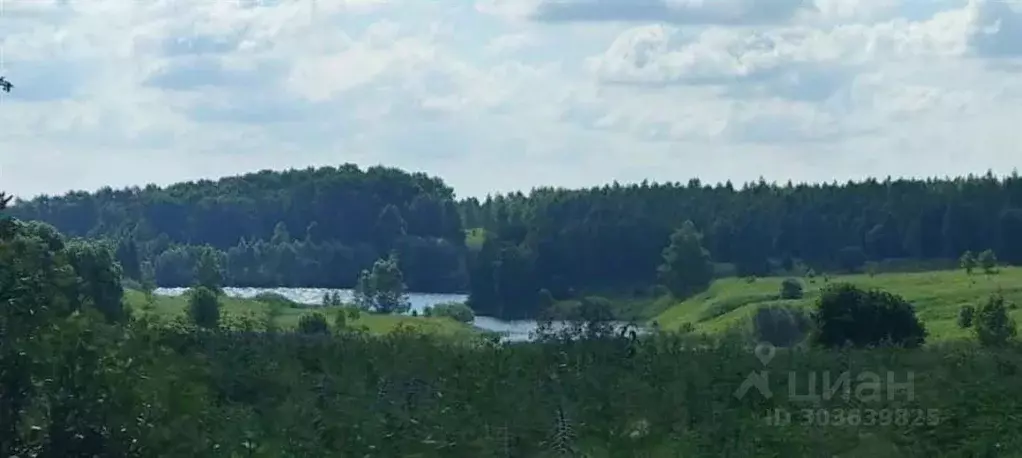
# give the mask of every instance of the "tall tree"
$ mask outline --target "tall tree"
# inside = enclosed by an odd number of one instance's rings
[[[196,282],[196,286],[204,288],[217,294],[222,294],[223,275],[221,265],[216,251],[208,247],[201,252],[195,272]]]
[[[365,270],[360,274],[355,293],[356,304],[363,308],[386,314],[398,314],[405,313],[411,308],[406,292],[406,288],[396,255],[392,254],[388,258],[376,260],[371,270]]]
[[[663,263],[659,269],[660,279],[675,297],[684,298],[708,288],[713,278],[713,267],[709,253],[702,245],[702,236],[691,221],[687,221],[671,235],[669,246],[663,250]]]

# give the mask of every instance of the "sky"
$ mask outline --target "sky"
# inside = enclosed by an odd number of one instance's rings
[[[754,181],[828,181],[893,176],[921,177],[1011,172],[1022,157],[1022,2],[971,0],[0,0],[0,73],[16,86],[0,100],[0,188],[19,197],[217,177],[261,170],[356,163],[364,167],[381,164],[442,177],[462,198],[546,186],[582,187],[616,181]]]

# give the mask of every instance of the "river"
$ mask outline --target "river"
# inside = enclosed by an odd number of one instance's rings
[[[300,288],[247,288],[225,287],[224,292],[231,297],[250,298],[262,293],[274,293],[279,294],[297,303],[308,305],[321,305],[324,294],[337,292],[342,300],[346,302],[352,301],[353,291],[348,289]],[[505,341],[527,341],[530,337],[530,333],[537,328],[537,322],[533,320],[522,320],[510,321],[484,316],[476,316],[473,325],[481,329],[502,334]],[[409,293],[408,298],[411,305],[411,309],[422,313],[424,308],[446,302],[465,302],[467,295],[457,294]],[[169,296],[176,296],[182,294],[187,288],[158,288],[154,294]],[[554,326],[562,324],[556,322]]]

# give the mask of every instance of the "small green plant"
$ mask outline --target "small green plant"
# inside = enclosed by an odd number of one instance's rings
[[[213,329],[219,326],[221,315],[221,304],[217,293],[210,289],[202,286],[198,286],[191,289],[188,294],[189,316],[193,324],[200,327],[208,329]]]
[[[794,345],[802,341],[811,329],[811,319],[802,309],[788,306],[766,306],[758,308],[752,319],[753,323],[753,332],[758,342],[767,342],[778,347],[786,347]]]
[[[348,315],[345,310],[341,309],[336,311],[334,315],[334,326],[338,331],[343,330],[347,328]]]
[[[318,312],[304,315],[300,318],[298,325],[298,332],[305,334],[330,334],[329,326],[325,316]]]
[[[983,347],[999,347],[1005,345],[1017,335],[1016,322],[1008,315],[1003,296],[999,294],[994,294],[982,305],[976,313],[974,328],[977,339]]]
[[[448,317],[463,323],[470,323],[474,321],[475,316],[473,310],[463,303],[453,302],[448,303],[443,303],[434,305],[431,310],[433,316]]]
[[[803,284],[798,280],[794,278],[788,278],[782,281],[780,291],[780,299],[801,299],[804,294]]]
[[[997,258],[995,252],[989,249],[980,253],[977,260],[978,265],[984,270],[984,273],[988,275],[997,273]]]
[[[971,305],[966,305],[961,307],[958,314],[957,323],[960,328],[964,329],[969,328],[973,325],[975,316],[975,308]]]
[[[965,251],[959,259],[959,263],[962,269],[966,271],[967,275],[971,275],[976,267],[977,265],[977,260],[975,256],[972,251]]]

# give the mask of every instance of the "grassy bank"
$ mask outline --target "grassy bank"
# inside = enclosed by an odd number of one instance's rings
[[[794,300],[779,300],[778,295],[783,277],[760,278],[751,283],[744,279],[733,278],[716,280],[708,291],[671,306],[654,319],[665,329],[677,329],[690,322],[697,332],[716,333],[744,324],[760,306],[783,304],[806,308],[811,307],[824,286],[842,281],[866,288],[878,288],[903,296],[915,305],[917,314],[927,327],[933,340],[957,340],[971,337],[970,330],[959,328],[956,324],[957,315],[962,305],[978,305],[991,294],[1001,292],[1009,303],[1022,304],[1022,268],[1003,268],[997,275],[975,273],[970,276],[961,271],[938,271],[915,273],[895,273],[834,276],[827,281],[818,276],[812,284],[805,278],[800,279],[805,287],[805,297]],[[1022,323],[1022,310],[1014,309],[1009,312]]]
[[[482,334],[471,326],[443,317],[420,317],[374,314],[362,312],[357,319],[347,318],[347,326],[354,328],[364,327],[370,334],[377,335],[387,334],[402,327],[410,327],[432,335],[460,338],[473,338]],[[179,317],[184,317],[188,306],[185,296],[166,296],[156,295],[151,308],[147,308],[145,295],[139,291],[127,289],[125,293],[125,301],[135,313],[148,314],[160,320],[173,320]],[[263,317],[273,307],[270,303],[253,299],[222,297],[222,316],[225,323],[245,316],[257,319]],[[302,316],[316,312],[323,313],[332,324],[335,313],[342,309],[336,307],[308,308],[286,307],[277,307],[279,312],[274,318],[274,323],[279,327],[286,330],[296,328]]]

